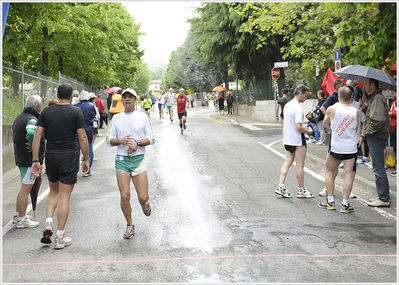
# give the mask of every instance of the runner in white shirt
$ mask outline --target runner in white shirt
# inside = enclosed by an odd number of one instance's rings
[[[164,119],[163,112],[164,112],[165,100],[165,92],[166,91],[162,90],[161,89],[160,94],[157,99],[158,99],[159,116],[159,119]]]
[[[171,122],[173,122],[173,104],[175,97],[175,93],[172,91],[174,91],[171,87],[165,97],[167,98],[166,101],[166,105],[168,109],[167,112],[169,111],[169,114]]]
[[[312,198],[315,196],[304,188],[304,163],[306,155],[306,140],[304,135],[305,133],[309,134],[313,132],[312,127],[303,127],[303,117],[304,119],[303,108],[299,105],[306,100],[309,93],[309,88],[302,84],[297,86],[294,93],[295,95],[294,99],[288,102],[284,108],[284,124],[283,141],[286,151],[286,159],[280,171],[280,175],[279,184],[275,192],[277,194],[290,199],[293,196],[286,190],[285,181],[289,170],[295,159],[296,163],[296,174],[298,185],[297,198]]]
[[[135,111],[135,105],[137,102],[137,93],[133,90],[128,88],[122,92],[122,102],[124,107],[124,111],[115,115],[113,118],[109,135],[109,141],[111,146],[117,146],[117,152],[115,164],[118,186],[120,191],[121,201],[121,208],[127,222],[127,226],[126,231],[123,236],[126,239],[132,238],[134,234],[134,225],[132,221],[130,198],[130,179],[133,182],[143,211],[146,216],[151,216],[151,208],[148,201],[149,197],[148,192],[148,180],[145,156],[145,146],[154,145],[155,141],[148,115]]]
[[[358,146],[362,142],[356,134],[360,125],[359,110],[349,105],[352,95],[350,88],[345,86],[338,90],[338,102],[328,108],[322,125],[326,128],[331,126],[332,139],[331,140],[331,149],[326,158],[326,165],[325,182],[327,189],[328,196],[326,201],[317,205],[321,208],[331,210],[335,210],[334,193],[334,183],[340,162],[343,161],[344,184],[343,189],[343,200],[340,213],[349,213],[354,211],[354,208],[349,205],[348,200],[353,184],[353,170],[358,150]]]

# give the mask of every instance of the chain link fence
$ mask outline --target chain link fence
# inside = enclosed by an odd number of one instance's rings
[[[24,69],[23,65],[19,71],[3,64],[2,69],[2,98],[3,124],[8,123],[12,123],[17,115],[25,108],[26,98],[32,95],[40,95],[43,99],[43,106],[47,106],[48,102],[56,97],[57,92],[57,88],[60,84],[67,83],[71,84],[75,90],[92,92],[101,97],[106,99],[106,90],[100,89],[91,85],[87,85],[77,80],[64,75],[60,71],[57,79],[40,74],[40,72],[35,73]]]

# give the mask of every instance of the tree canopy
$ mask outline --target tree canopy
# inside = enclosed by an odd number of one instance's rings
[[[58,70],[62,73],[85,83],[100,87],[111,85],[135,87],[135,81],[138,70],[141,64],[143,52],[139,48],[140,25],[135,24],[133,19],[121,3],[107,2],[89,2],[73,3],[63,2],[45,3],[11,2],[3,40],[3,62],[9,62],[16,68],[23,64],[27,69],[38,71],[47,76],[58,77]]]

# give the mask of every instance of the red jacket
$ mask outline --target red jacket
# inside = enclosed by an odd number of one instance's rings
[[[95,104],[97,107],[100,114],[101,114],[105,111],[105,107],[103,101],[101,97],[98,97],[95,102]]]
[[[392,129],[396,129],[397,127],[396,122],[397,124],[397,113],[396,108],[397,102],[397,98],[395,95],[390,111],[390,115],[389,117],[390,125]]]

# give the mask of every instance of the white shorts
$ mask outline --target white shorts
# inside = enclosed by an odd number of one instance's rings
[[[31,185],[33,185],[35,181],[36,177],[32,172],[32,168],[30,167],[19,167],[21,179],[22,184]]]

